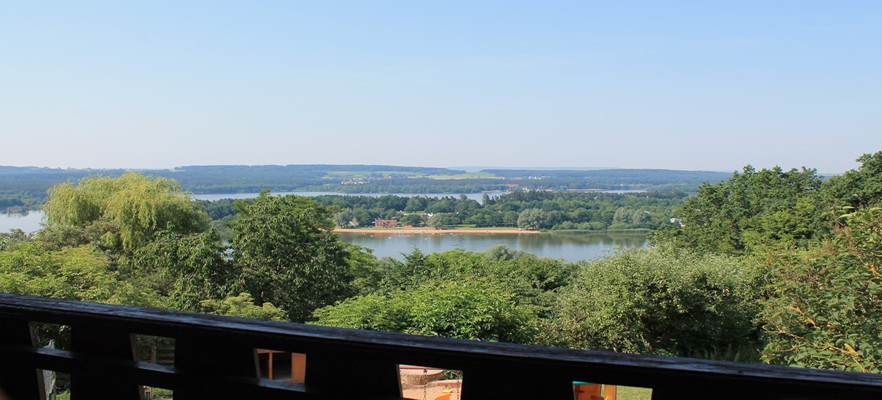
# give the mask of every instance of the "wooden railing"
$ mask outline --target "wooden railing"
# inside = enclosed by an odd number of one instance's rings
[[[653,399],[882,399],[882,376],[877,375],[690,359],[631,355],[597,351],[586,351],[470,341],[251,320],[143,308],[0,294],[0,386],[12,400],[39,399],[43,395],[38,370],[69,372],[71,399],[139,399],[141,385],[172,389],[175,400],[200,399],[401,399],[398,365],[429,365],[463,372],[462,399],[573,399],[573,380],[653,388]],[[259,379],[256,349],[270,349],[306,354],[305,383],[295,384]],[[174,338],[174,365],[157,365],[133,359],[133,338],[133,334]],[[45,349],[34,344],[34,323],[62,324],[71,327],[69,349]]]

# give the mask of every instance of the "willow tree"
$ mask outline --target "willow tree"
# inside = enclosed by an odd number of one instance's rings
[[[190,198],[173,179],[150,177],[135,173],[127,173],[119,177],[96,176],[84,178],[77,184],[63,183],[55,186],[49,190],[49,200],[45,206],[46,220],[49,227],[77,227],[97,231],[103,243],[128,253],[149,241],[158,231],[168,231],[181,234],[186,234],[205,231],[209,226],[209,217]]]

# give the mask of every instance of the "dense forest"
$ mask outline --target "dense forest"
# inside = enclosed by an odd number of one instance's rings
[[[582,195],[538,192],[505,195],[480,204],[458,198],[416,199],[319,198],[268,195],[212,207],[192,201],[179,183],[167,178],[128,173],[115,177],[85,177],[77,183],[62,183],[51,188],[45,207],[47,227],[29,236],[19,231],[0,234],[0,291],[44,296],[166,308],[416,334],[665,355],[700,357],[882,373],[882,203],[882,152],[860,156],[858,168],[824,180],[813,170],[756,169],[747,166],[723,181],[702,183],[695,194],[682,200],[676,198],[628,196],[602,198],[604,212],[652,204],[670,210],[673,221],[652,232],[652,247],[624,252],[594,261],[567,263],[498,247],[479,254],[459,250],[430,254],[413,251],[402,260],[378,259],[366,249],[343,243],[332,231],[339,213],[355,208],[429,212],[429,206],[473,209],[470,219],[482,210],[508,212],[506,204],[516,204],[520,213],[532,209],[569,214],[590,204]],[[211,221],[227,218],[232,240],[224,243]]]
[[[358,227],[373,226],[374,219],[394,219],[405,225],[441,228],[458,226],[483,227],[514,227],[527,230],[582,230],[587,231],[656,229],[669,222],[674,207],[682,202],[685,193],[646,193],[624,194],[595,193],[527,192],[519,191],[493,197],[485,195],[481,203],[463,196],[438,198],[422,197],[405,198],[390,196],[375,198],[344,196],[320,196],[315,199],[323,205],[333,206],[340,210],[333,218],[338,227]]]
[[[197,194],[220,193],[255,193],[267,189],[275,192],[292,191],[317,191],[347,193],[476,193],[484,191],[539,190],[606,189],[627,190],[631,189],[694,192],[700,183],[706,181],[716,182],[726,179],[727,174],[718,172],[648,170],[535,171],[488,170],[472,172],[442,168],[408,167],[376,165],[293,165],[280,166],[269,165],[265,166],[188,166],[165,170],[148,170],[134,171],[144,175],[174,179],[185,190]],[[7,210],[12,211],[38,208],[46,199],[47,190],[57,184],[76,181],[94,175],[118,177],[128,171],[122,170],[64,169],[0,166],[0,211]]]
[[[322,195],[314,197],[318,204],[329,207],[333,212],[333,220],[338,228],[354,228],[373,227],[376,219],[395,220],[400,226],[431,227],[436,229],[506,227],[528,230],[548,230],[577,232],[604,231],[645,231],[654,230],[671,223],[673,209],[684,201],[686,195],[682,193],[594,193],[524,192],[517,191],[497,196],[484,195],[481,202],[462,196],[431,197],[425,196],[406,197],[387,195],[378,197],[346,195]],[[229,238],[227,223],[233,220],[237,212],[234,201],[226,199],[214,201],[199,201],[219,229]]]

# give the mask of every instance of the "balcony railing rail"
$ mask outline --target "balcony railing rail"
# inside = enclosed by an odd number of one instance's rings
[[[882,399],[882,379],[880,375],[681,358],[647,356],[472,341],[242,319],[163,310],[14,295],[0,294],[0,385],[12,400],[39,399],[44,395],[37,369],[70,373],[71,399],[138,399],[140,385],[172,389],[175,400],[220,398],[236,399],[401,399],[398,365],[428,365],[463,371],[462,399],[573,399],[573,380],[653,388],[653,399]],[[256,349],[271,349],[306,354],[305,383],[296,384],[260,379]],[[135,360],[132,341],[135,334],[174,338],[174,365],[158,365]],[[39,322],[71,326],[71,344],[68,350],[42,348],[35,344],[33,324]]]

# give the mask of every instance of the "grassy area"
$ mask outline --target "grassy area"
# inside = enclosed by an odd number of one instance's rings
[[[652,389],[648,388],[632,387],[622,386],[618,386],[617,395],[617,400],[651,400],[652,396]]]
[[[430,175],[426,178],[437,180],[453,180],[476,179],[498,179],[500,178],[491,173],[481,172],[469,172],[469,173],[454,175]]]
[[[422,173],[405,171],[326,171],[325,179],[365,178],[372,176],[384,175],[395,176],[420,177],[425,176]]]

